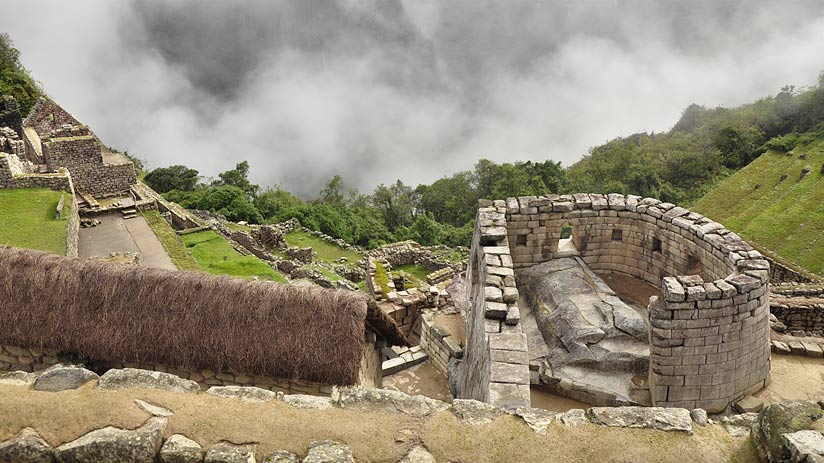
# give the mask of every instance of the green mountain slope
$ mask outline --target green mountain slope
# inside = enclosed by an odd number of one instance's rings
[[[824,160],[824,140],[797,146],[786,154],[770,150],[736,173],[722,181],[690,208],[723,224],[757,246],[776,253],[783,258],[817,274],[824,274],[824,176],[821,171]],[[805,169],[810,171],[802,179],[802,171]]]

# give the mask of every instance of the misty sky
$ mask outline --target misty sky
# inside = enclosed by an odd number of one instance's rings
[[[481,157],[501,161],[554,159],[568,165],[583,156],[590,147],[632,132],[669,130],[688,103],[731,106],[776,93],[784,84],[811,85],[824,68],[824,12],[819,0],[702,0],[698,1],[630,0],[523,1],[513,0],[250,0],[216,1],[4,0],[0,31],[9,33],[22,54],[23,61],[52,97],[90,127],[109,145],[142,158],[152,167],[183,163],[210,177],[244,159],[250,161],[252,180],[263,185],[277,185],[310,197],[335,173],[363,191],[399,178],[412,186],[469,168]]]

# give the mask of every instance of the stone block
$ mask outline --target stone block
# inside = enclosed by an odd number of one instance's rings
[[[485,302],[485,318],[491,319],[502,320],[506,319],[508,311],[508,306],[501,302]]]
[[[527,341],[526,334],[522,333],[500,333],[498,334],[489,334],[489,348],[492,349],[518,351],[527,352]]]

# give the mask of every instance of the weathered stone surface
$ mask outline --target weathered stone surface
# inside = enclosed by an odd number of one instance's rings
[[[218,397],[231,398],[236,398],[246,402],[270,402],[278,399],[278,394],[274,392],[260,388],[245,386],[212,386],[206,392],[206,394]]]
[[[300,463],[301,459],[293,453],[286,451],[282,450],[278,450],[268,454],[263,458],[262,463]]]
[[[820,432],[813,430],[802,430],[792,433],[787,433],[782,435],[782,444],[787,450],[789,454],[791,463],[805,463],[808,456],[813,455],[817,456],[824,455],[824,437]]]
[[[139,399],[135,399],[134,402],[137,407],[153,416],[162,417],[168,417],[173,415],[173,412],[163,407],[158,406],[145,401]]]
[[[752,439],[761,461],[779,462],[786,449],[782,440],[781,435],[811,428],[813,423],[822,417],[822,411],[817,403],[810,401],[786,401],[769,405],[758,414],[751,432]]]
[[[749,434],[753,425],[756,421],[758,417],[758,413],[745,413],[743,414],[721,417],[721,423],[731,436],[736,437],[741,437]]]
[[[204,460],[201,446],[196,442],[180,434],[174,434],[167,439],[160,449],[160,458],[163,463],[198,463]]]
[[[122,369],[113,369],[109,370],[100,377],[98,387],[102,389],[114,389],[137,388],[157,389],[175,392],[195,393],[199,392],[200,388],[197,382],[180,378],[179,377],[168,373],[129,368]]]
[[[302,463],[355,463],[353,455],[350,449],[347,445],[337,442],[329,440],[312,442],[309,447],[309,451]]]
[[[75,389],[91,381],[98,380],[99,376],[95,373],[84,368],[72,366],[57,366],[49,369],[40,374],[34,383],[33,388],[36,390],[54,392],[66,390]]]
[[[38,377],[39,376],[35,373],[20,371],[12,371],[8,372],[0,373],[0,384],[19,386],[32,386]]]
[[[436,463],[435,457],[431,455],[425,447],[419,445],[412,448],[407,454],[399,463]]]
[[[328,397],[324,397],[300,394],[292,394],[283,396],[282,400],[286,403],[296,408],[305,409],[326,409],[331,408],[333,404],[331,399]]]
[[[503,410],[486,403],[475,400],[467,399],[455,399],[452,403],[452,409],[454,414],[462,423],[474,425],[479,424],[485,424],[491,422],[496,418],[507,414]]]
[[[0,443],[0,462],[29,463],[50,463],[54,461],[54,449],[41,438],[34,429],[28,427],[21,430],[14,438]]]
[[[583,409],[572,409],[566,412],[558,414],[556,418],[566,426],[571,427],[578,426],[583,424],[587,422],[586,413]]]
[[[255,454],[255,450],[253,445],[238,445],[227,442],[221,442],[211,446],[208,450],[204,459],[204,463],[256,463]]]
[[[544,384],[574,385],[577,396],[589,395],[592,403],[604,405],[622,404],[641,404],[633,399],[631,377],[648,375],[649,353],[649,337],[646,322],[638,312],[624,303],[604,281],[596,275],[579,258],[560,258],[518,271],[519,284],[526,294],[542,339],[530,339],[531,344],[544,342],[550,350],[539,373]]]
[[[707,413],[704,409],[696,408],[698,409],[691,410],[690,414],[692,419],[696,424],[700,426],[704,426],[708,424],[708,417]]]
[[[157,417],[151,417],[140,427],[134,430],[126,430],[113,427],[108,427],[92,431],[77,439],[57,447],[55,454],[58,462],[67,463],[152,463],[161,445],[163,433],[166,426],[166,419]]]
[[[411,396],[398,391],[377,389],[344,388],[339,391],[336,401],[341,408],[359,410],[376,410],[390,412],[398,412],[417,417],[427,416],[435,412],[447,410],[450,405],[444,402],[419,395]]]
[[[556,418],[556,414],[543,409],[521,407],[516,410],[515,414],[523,419],[529,427],[539,434],[546,434],[546,427]]]
[[[689,410],[681,408],[647,407],[631,407],[592,407],[587,412],[587,416],[591,422],[612,427],[646,428],[667,431],[679,431],[692,434],[692,422]]]

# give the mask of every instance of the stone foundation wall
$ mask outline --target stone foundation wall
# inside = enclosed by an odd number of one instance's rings
[[[651,391],[653,403],[668,406],[700,407],[718,412],[734,399],[762,388],[769,377],[768,309],[770,265],[761,254],[724,227],[698,214],[659,200],[614,194],[577,194],[507,198],[505,228],[494,233],[506,233],[514,267],[527,267],[570,253],[580,256],[592,270],[623,273],[656,285],[664,284],[664,296],[650,307],[651,343]],[[571,225],[573,250],[559,248],[561,230]]]
[[[367,330],[365,334],[365,340],[359,375],[359,386],[370,388],[381,388],[383,375],[382,368],[382,349],[385,345],[385,342],[379,341],[374,333]]]
[[[196,381],[204,391],[212,386],[253,386],[287,394],[306,394],[328,396],[332,391],[332,385],[328,385],[306,381],[245,375],[241,372],[233,371],[220,372],[182,368],[174,368],[167,365],[123,362],[93,362],[89,367],[99,372],[113,368],[134,368],[171,373],[182,378]],[[76,363],[79,358],[50,349],[21,348],[14,346],[0,346],[0,371],[16,371],[35,372],[43,370],[59,363],[68,364]],[[364,354],[360,376],[362,382],[357,387],[380,388],[382,384],[381,355],[381,346],[374,336],[367,334],[367,341],[364,345]]]
[[[520,326],[520,314],[517,305],[518,296],[506,230],[506,209],[504,201],[486,202],[482,201],[478,213],[466,277],[468,302],[465,312],[466,330],[466,341],[463,360],[460,368],[461,376],[458,386],[458,398],[469,398],[508,408],[530,406],[530,379],[528,366],[527,339]]]

